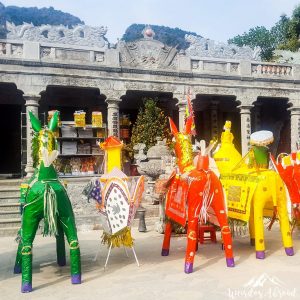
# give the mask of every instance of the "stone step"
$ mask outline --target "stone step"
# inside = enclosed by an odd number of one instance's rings
[[[19,203],[20,199],[15,197],[16,198],[11,197],[13,198],[0,198],[0,204],[8,204]]]
[[[10,187],[18,188],[24,180],[20,179],[0,179],[0,191],[2,187],[3,188]]]
[[[0,226],[1,230],[3,228],[15,227],[13,228],[20,227],[21,225],[21,218],[9,218],[11,219],[6,219],[0,220]]]
[[[10,211],[15,210],[13,211],[17,210],[16,211],[18,210],[18,212],[20,208],[20,204],[18,203],[0,203],[0,210],[1,212],[6,211]]]
[[[20,193],[0,193],[0,200],[5,199],[3,200],[8,199],[19,199],[20,197]]]
[[[11,191],[4,190],[0,190],[0,198],[11,197],[19,198],[20,196],[20,192],[19,190]]]
[[[16,218],[20,217],[20,211],[18,208],[17,210],[13,210],[1,211],[0,209],[0,220],[2,220]]]
[[[8,227],[0,228],[0,237],[6,237],[10,236],[10,237],[14,238],[16,237],[18,232],[20,228],[21,227],[15,226],[17,227]]]
[[[20,188],[20,186],[13,186],[7,185],[9,186],[4,185],[0,185],[0,193],[3,192],[19,192]]]

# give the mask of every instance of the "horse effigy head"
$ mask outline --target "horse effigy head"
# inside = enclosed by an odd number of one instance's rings
[[[42,128],[41,124],[38,118],[31,112],[29,112],[30,120],[33,129],[35,133],[33,139],[32,144],[33,162],[33,166],[36,167],[40,165],[43,160],[44,167],[49,167],[58,156],[57,146],[57,142],[54,133],[57,128],[58,124],[58,111],[56,111],[46,127]]]
[[[176,156],[177,158],[177,163],[181,173],[183,173],[191,170],[194,169],[193,162],[193,154],[191,138],[191,134],[192,120],[191,118],[187,120],[185,124],[185,128],[183,132],[179,132],[175,124],[171,118],[169,118],[170,128],[173,135],[175,139],[175,148],[174,146]]]

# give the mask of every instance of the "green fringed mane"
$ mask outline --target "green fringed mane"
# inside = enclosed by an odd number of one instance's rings
[[[34,133],[32,140],[32,156],[33,164],[33,168],[37,168],[39,163],[39,135],[38,133]]]

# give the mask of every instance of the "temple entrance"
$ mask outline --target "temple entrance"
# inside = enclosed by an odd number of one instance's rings
[[[60,177],[71,177],[92,176],[103,172],[103,166],[104,154],[101,150],[97,142],[103,142],[107,135],[107,106],[105,102],[105,96],[100,94],[100,90],[96,88],[67,87],[57,86],[48,86],[41,96],[40,111],[44,113],[46,122],[49,117],[49,111],[57,109],[60,113],[60,117],[61,125],[56,132],[58,144],[59,157],[56,161],[56,168]],[[92,123],[92,117],[95,112],[100,116],[99,111],[102,115],[102,121]],[[74,112],[79,117],[75,122]]]
[[[291,148],[290,139],[291,135],[290,133],[291,129],[290,116],[288,109],[287,99],[277,98],[267,98],[259,97],[255,103],[254,112],[252,120],[252,125],[253,131],[262,130],[269,130],[273,132],[274,137],[274,141],[272,145],[270,145],[270,149],[273,154],[277,156],[281,152],[289,153]]]
[[[16,88],[15,84],[5,83],[0,83],[0,109],[1,113],[0,120],[0,137],[1,141],[0,154],[0,177],[10,178],[13,177],[21,177],[21,115],[22,109],[26,109],[23,106],[24,101],[22,97],[22,93]]]
[[[42,93],[40,105],[40,112],[45,112],[46,115],[49,110],[59,110],[60,112],[61,120],[66,121],[74,121],[74,112],[78,110],[82,110],[86,112],[86,121],[89,125],[91,123],[91,119],[92,111],[101,111],[102,113],[104,122],[107,123],[107,118],[105,98],[100,92],[98,88],[90,88],[70,87],[52,86],[48,86],[46,90]]]
[[[220,141],[221,134],[226,120],[232,121],[232,128],[231,130],[234,136],[234,143],[238,151],[241,152],[241,131],[240,127],[241,123],[240,118],[239,109],[237,108],[238,104],[235,100],[235,96],[224,96],[202,95],[197,95],[196,99],[193,101],[193,105],[195,113],[195,122],[197,134],[196,138],[199,142],[199,140],[204,139],[208,144],[211,139],[216,139]]]
[[[172,93],[153,92],[147,91],[127,91],[126,95],[122,96],[122,101],[120,104],[120,138],[126,142],[130,142],[131,131],[133,125],[136,121],[139,110],[143,105],[143,102],[148,99],[152,99],[157,101],[157,105],[163,110],[166,116],[172,117],[178,126],[178,110],[176,106],[176,102],[177,101],[173,100]]]

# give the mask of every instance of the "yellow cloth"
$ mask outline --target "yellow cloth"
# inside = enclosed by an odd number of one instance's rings
[[[219,149],[215,152],[213,157],[221,174],[224,174],[231,171],[234,166],[239,162],[240,162],[242,158],[241,154],[237,151],[233,143],[233,134],[228,130],[226,130],[222,133],[221,138],[221,144]]]

